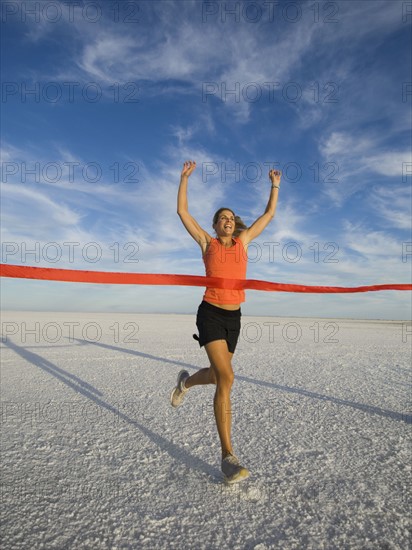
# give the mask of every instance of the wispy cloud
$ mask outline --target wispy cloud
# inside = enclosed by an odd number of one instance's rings
[[[398,183],[400,178],[405,176],[405,166],[410,166],[412,162],[412,153],[407,150],[387,150],[382,142],[382,137],[378,135],[365,135],[361,133],[357,136],[341,132],[333,132],[319,144],[319,150],[324,160],[335,163],[339,168],[338,180],[340,185],[332,186],[324,186],[323,190],[326,195],[339,205],[354,193],[361,189],[365,189],[371,184],[376,184],[375,177],[377,175],[395,178]]]
[[[403,230],[411,231],[412,207],[411,187],[406,185],[396,185],[392,186],[378,186],[371,197],[371,204],[375,211],[386,221],[386,226]]]

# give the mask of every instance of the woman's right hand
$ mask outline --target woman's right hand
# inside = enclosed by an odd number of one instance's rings
[[[182,176],[190,176],[193,171],[195,170],[196,166],[196,162],[194,161],[186,161],[185,163],[184,161],[183,169],[181,175]]]

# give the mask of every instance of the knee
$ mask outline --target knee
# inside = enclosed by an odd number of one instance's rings
[[[226,369],[215,374],[216,382],[217,386],[223,389],[229,389],[232,387],[234,380],[234,374],[232,369],[230,368],[231,369]]]

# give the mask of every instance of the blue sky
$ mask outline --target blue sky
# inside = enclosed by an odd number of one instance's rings
[[[210,233],[213,213],[222,205],[230,207],[249,224],[263,212],[269,196],[268,168],[279,167],[283,173],[276,218],[250,249],[248,278],[292,283],[348,286],[410,282],[412,253],[411,219],[411,20],[409,2],[212,2],[163,0],[148,2],[2,2],[2,261],[7,263],[90,270],[204,274],[200,250],[184,229],[176,213],[176,197],[182,161],[194,158],[199,166],[189,181],[189,207],[192,214]],[[1,284],[3,309],[159,312],[194,313],[203,294],[202,288],[88,285],[4,279]],[[301,295],[248,291],[243,314],[258,315],[409,319],[411,310],[411,293],[389,292],[347,295]]]

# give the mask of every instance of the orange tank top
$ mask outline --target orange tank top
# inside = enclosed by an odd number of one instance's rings
[[[218,277],[232,279],[245,279],[247,267],[247,254],[241,241],[237,238],[233,238],[234,245],[228,248],[222,245],[218,239],[213,238],[210,243],[206,252],[203,257],[206,270],[206,276],[211,277]],[[231,305],[235,305],[245,301],[245,290],[235,290],[212,288],[207,287],[202,300],[210,302]]]

